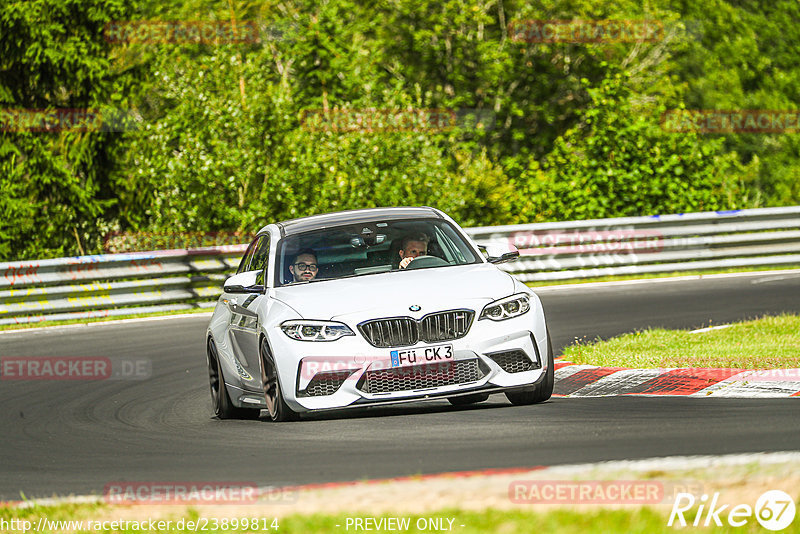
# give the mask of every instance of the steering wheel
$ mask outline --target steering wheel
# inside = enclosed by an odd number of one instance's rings
[[[408,264],[405,269],[407,270],[416,269],[420,269],[434,267],[445,266],[450,264],[447,261],[435,256],[426,255],[424,256],[420,256],[415,259]]]

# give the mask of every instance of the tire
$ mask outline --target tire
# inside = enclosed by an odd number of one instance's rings
[[[274,360],[267,343],[266,338],[262,338],[260,345],[261,369],[262,381],[267,408],[270,418],[273,422],[277,422],[294,421],[299,419],[299,415],[290,408],[285,402],[278,377],[277,370]]]
[[[508,400],[514,405],[529,405],[544,402],[551,398],[554,386],[554,358],[550,333],[548,328],[546,331],[547,339],[547,357],[548,367],[543,380],[540,384],[529,390],[516,391],[506,392],[505,394]]]
[[[260,409],[239,408],[232,404],[225,384],[221,366],[214,341],[209,337],[207,349],[207,359],[209,374],[209,381],[212,400],[212,405],[215,415],[220,419],[257,419],[260,415]]]
[[[488,400],[489,396],[489,393],[475,393],[477,394],[466,395],[455,397],[448,398],[448,401],[454,406],[464,406],[468,405],[482,402]]]

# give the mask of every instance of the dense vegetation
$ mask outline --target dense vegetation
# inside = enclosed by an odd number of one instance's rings
[[[800,198],[800,136],[789,134],[705,134],[668,132],[659,122],[667,109],[797,109],[800,93],[800,4],[795,0],[654,0],[644,3],[632,0],[391,0],[387,2],[343,0],[188,0],[176,4],[145,0],[4,0],[0,5],[0,110],[113,108],[127,113],[127,123],[114,128],[34,131],[6,126],[0,127],[0,260],[101,252],[103,235],[113,231],[249,231],[267,221],[334,210],[387,205],[434,205],[466,226],[796,204]],[[656,41],[528,43],[510,36],[508,23],[534,19],[583,20],[655,20],[664,28]],[[258,24],[260,38],[198,43],[120,42],[108,38],[108,23],[128,21],[219,21],[241,30]],[[357,128],[309,127],[309,112],[373,109],[379,115],[387,110],[454,110],[457,120],[447,127]]]

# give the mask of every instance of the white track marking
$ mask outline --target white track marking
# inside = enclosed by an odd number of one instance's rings
[[[641,459],[565,465],[548,467],[530,472],[542,478],[552,479],[589,477],[593,479],[602,478],[602,473],[611,473],[617,476],[619,471],[629,471],[646,473],[657,470],[671,471],[669,470],[684,471],[695,469],[722,468],[735,466],[795,464],[800,464],[800,451],[781,452],[691,456],[657,457]],[[16,503],[8,502],[4,504],[20,508],[28,508],[39,505],[53,506],[68,503],[94,503],[103,501],[102,496],[71,496],[69,497],[30,500]],[[347,488],[343,486],[334,485],[328,488],[320,488],[312,484],[309,489],[317,494],[324,493],[330,494]],[[368,486],[374,488],[377,480],[371,480],[353,483],[347,483],[348,487]],[[408,484],[408,481],[394,481],[387,479],[379,486],[386,490],[392,485]],[[480,476],[486,479],[502,478],[508,475],[488,473]],[[260,490],[274,491],[276,486],[268,486]],[[302,486],[292,486],[292,490],[305,491]],[[451,476],[448,472],[439,474],[445,479]],[[434,481],[437,477],[426,480]],[[525,476],[521,473],[514,476]]]
[[[742,372],[733,375],[727,378],[689,395],[689,396],[694,397],[719,396],[725,396],[718,394],[718,392],[736,383],[741,380],[752,372],[751,370],[743,370]]]
[[[544,286],[528,286],[535,292],[593,288],[601,288],[606,287],[610,288],[618,286],[673,282],[682,281],[739,277],[759,277],[769,275],[776,275],[776,271],[754,271],[752,272],[730,273],[723,273],[703,275],[688,275],[671,277],[599,282],[576,283]],[[777,271],[783,276],[788,278],[791,275],[800,274],[800,269]],[[751,283],[759,283],[755,281]]]
[[[751,284],[756,284],[767,283],[775,281],[779,281],[783,280],[797,277],[800,273],[795,273],[792,271],[793,274],[771,276],[756,280],[751,281]]]
[[[13,330],[4,330],[0,331],[0,335],[27,333],[39,333],[51,331],[57,331],[65,329],[106,326],[110,326],[122,324],[142,322],[153,322],[166,320],[196,317],[201,317],[210,318],[214,312],[199,312],[197,313],[191,313],[135,318],[80,323],[42,327],[35,327]]]
[[[603,377],[568,395],[571,397],[589,397],[612,396],[619,395],[619,391],[634,387],[662,375],[667,370],[663,369],[628,369],[619,371]]]
[[[706,332],[716,330],[728,328],[734,326],[733,324],[723,324],[725,325],[720,325],[709,327],[699,329],[687,332],[690,334],[693,334]]]
[[[555,370],[555,380],[557,381],[562,380],[569,377],[578,372],[585,369],[592,369],[597,368],[597,366],[585,365],[569,365]]]

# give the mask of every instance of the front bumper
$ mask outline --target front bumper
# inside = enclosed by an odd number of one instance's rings
[[[359,335],[346,337],[332,342],[306,342],[290,339],[276,327],[270,333],[269,340],[277,361],[285,400],[293,410],[301,412],[380,404],[389,404],[483,392],[499,392],[534,386],[541,380],[548,368],[547,341],[543,317],[533,313],[505,321],[475,320],[466,336],[456,340],[434,343],[418,343],[412,347],[418,349],[449,344],[453,347],[454,359],[450,361],[406,367],[391,367],[391,348],[375,348]]]

